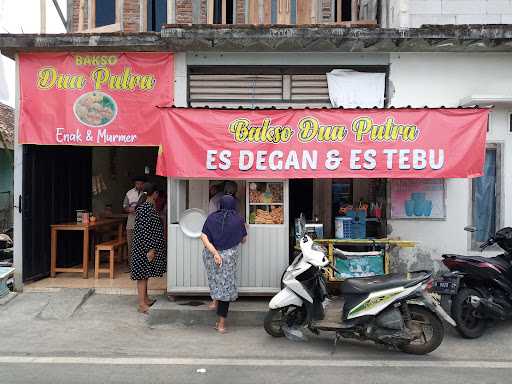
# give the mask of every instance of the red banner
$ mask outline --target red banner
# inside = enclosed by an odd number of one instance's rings
[[[177,108],[162,109],[162,149],[159,160],[158,171],[160,175],[181,178],[237,179],[252,178],[278,179],[283,178],[461,178],[481,176],[483,168],[488,111],[483,109],[436,109],[324,110],[320,109],[272,110],[228,110]]]
[[[23,144],[42,144],[143,146],[160,144],[159,121],[156,105],[173,103],[173,56],[169,53],[135,52],[131,53],[76,52],[74,53],[32,53],[20,54],[21,104],[19,142]]]

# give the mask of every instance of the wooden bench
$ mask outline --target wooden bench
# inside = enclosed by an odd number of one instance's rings
[[[120,254],[121,258],[127,253],[127,239],[122,239],[120,240],[116,239],[110,241],[104,242],[96,245],[95,250],[95,279],[98,279],[100,273],[109,273],[110,279],[114,279],[114,265],[116,250]],[[101,252],[109,252],[109,268],[100,268],[100,264]]]

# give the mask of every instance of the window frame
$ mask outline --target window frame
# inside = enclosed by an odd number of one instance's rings
[[[140,3],[140,26],[139,31],[142,32],[156,32],[156,31],[148,29],[148,0],[142,0]],[[171,11],[174,7],[174,0],[166,0],[166,23],[169,25],[171,17]]]
[[[88,32],[113,32],[122,30],[121,16],[124,0],[115,0],[115,23],[97,27],[95,23],[96,15],[96,2],[99,0],[91,0],[87,3],[89,4],[88,11]]]
[[[332,19],[334,23],[339,24],[350,22],[358,20],[358,16],[357,11],[358,7],[357,0],[332,0]],[[343,16],[342,7],[343,3],[350,1],[351,5],[350,10],[350,16],[349,20],[343,20]]]
[[[214,23],[215,9],[215,0],[207,0],[207,24],[224,25],[232,25],[236,24],[236,1],[232,0],[232,23],[227,24],[228,15],[227,10],[227,4],[228,0],[221,0],[221,10],[222,14],[221,19],[221,23]],[[242,0],[237,0],[240,1]]]
[[[140,0],[140,21],[139,32],[148,32],[147,24],[148,18],[147,10],[148,6],[147,1],[149,0]],[[167,24],[171,24],[175,23],[175,0],[166,0],[167,6]]]
[[[496,151],[496,172],[495,195],[496,202],[495,211],[495,225],[497,231],[501,227],[502,221],[502,216],[501,212],[503,192],[503,164],[504,158],[503,143],[499,141],[494,141],[492,142],[487,142],[486,145],[485,151],[490,150]],[[473,179],[471,179],[469,186],[470,187],[469,212],[470,216],[468,221],[474,226],[475,191]],[[469,251],[480,251],[479,246],[484,243],[475,240],[475,233],[469,233]],[[494,252],[499,248],[495,245],[487,248],[484,251]]]

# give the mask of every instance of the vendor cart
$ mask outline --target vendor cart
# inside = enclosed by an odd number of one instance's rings
[[[334,272],[329,269],[326,271],[328,281],[333,283],[342,281],[346,278],[355,277],[365,277],[390,273],[390,250],[392,247],[411,248],[415,246],[415,242],[402,240],[386,239],[315,239],[316,242],[327,247],[329,261],[340,270],[339,274]],[[344,246],[365,246],[371,249],[369,251],[357,252],[344,252],[345,255],[344,260],[352,260],[352,263],[341,261],[344,259],[334,258],[335,246]],[[360,266],[363,262],[366,268],[358,268],[359,271],[350,270],[345,267],[349,264]]]

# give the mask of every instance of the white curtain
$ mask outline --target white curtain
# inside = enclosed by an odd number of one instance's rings
[[[4,63],[4,58],[1,54],[1,51],[0,54],[0,103],[11,105],[8,84],[6,78],[7,80],[7,68],[5,68]]]
[[[365,108],[379,107],[380,108],[384,107],[385,77],[385,73],[374,73],[358,72],[353,70],[339,69],[335,69],[326,74],[328,83],[329,94],[331,102],[334,107],[354,108],[358,107]]]

